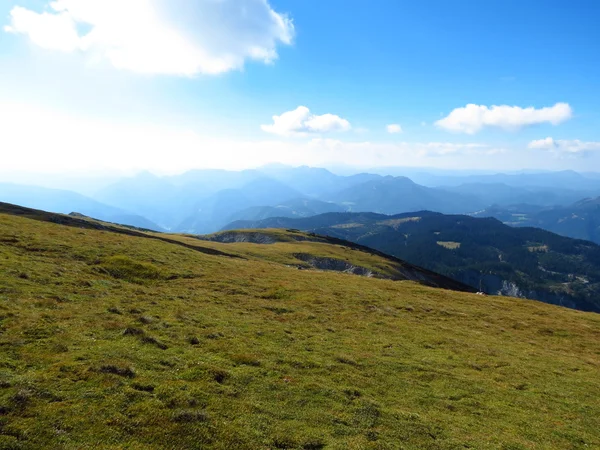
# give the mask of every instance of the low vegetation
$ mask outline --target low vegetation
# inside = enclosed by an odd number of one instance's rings
[[[298,270],[292,254],[317,252],[362,266],[388,267],[389,261],[333,244],[296,240],[267,244],[205,242],[188,236],[151,237],[57,224],[31,213],[26,218],[0,213],[0,449],[65,448],[141,449],[158,448],[271,449],[536,449],[599,448],[600,382],[600,316],[531,301],[477,295],[426,287],[409,281],[394,281],[326,271]]]

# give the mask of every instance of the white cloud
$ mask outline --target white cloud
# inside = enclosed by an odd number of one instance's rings
[[[551,137],[546,137],[548,138],[531,141],[528,146],[529,149],[544,150],[549,151],[557,155],[577,155],[582,156],[587,154],[592,151],[600,151],[600,142],[586,142],[579,140],[556,140]]]
[[[492,148],[485,144],[472,143],[468,144],[461,144],[441,142],[432,142],[428,143],[420,143],[412,144],[406,143],[400,144],[405,147],[414,149],[419,156],[426,157],[457,156],[461,155],[476,156],[494,155],[506,152],[506,149],[496,148]]]
[[[76,51],[79,47],[79,37],[74,23],[70,15],[66,13],[50,13],[46,12],[39,14],[22,7],[16,6],[11,12],[11,25],[4,26],[4,30],[9,33],[27,33],[34,44],[47,49],[69,52]]]
[[[528,148],[533,149],[542,149],[546,150],[551,149],[555,147],[555,142],[553,138],[549,137],[546,137],[548,138],[531,141],[528,146]]]
[[[516,130],[526,126],[545,123],[556,125],[572,118],[572,109],[568,103],[558,103],[553,106],[536,109],[532,107],[525,108],[505,105],[498,106],[494,105],[490,107],[482,105],[469,104],[464,107],[454,109],[448,116],[436,122],[437,126],[448,131],[472,134],[476,133],[485,127],[496,127],[506,130]]]
[[[225,168],[234,170],[255,167],[274,162],[293,165],[323,166],[341,164],[365,168],[379,166],[409,166],[457,168],[486,167],[500,168],[502,164],[514,164],[513,159],[495,155],[496,150],[483,144],[386,142],[348,141],[318,137],[293,140],[277,138],[257,140],[211,137],[192,129],[162,121],[160,125],[153,123],[134,123],[121,119],[101,119],[66,113],[33,105],[0,102],[0,122],[2,126],[0,137],[0,180],[5,179],[7,174],[23,171],[30,173],[78,172],[110,170],[131,171],[146,169],[162,173],[174,173],[196,168]]]
[[[5,32],[27,35],[34,44],[47,49],[68,52],[79,51],[106,59],[117,68],[139,73],[190,76],[198,74],[216,74],[242,69],[246,61],[253,60],[268,64],[278,58],[277,45],[291,44],[294,34],[293,22],[285,15],[274,11],[266,0],[138,0],[56,0],[48,3],[48,11],[40,13],[16,5],[10,13],[10,24],[4,27]],[[80,27],[86,27],[90,30],[82,34]]]
[[[398,134],[403,132],[402,127],[398,124],[388,124],[386,128],[387,132],[391,134]]]
[[[556,158],[550,153],[556,145],[566,147],[559,139],[531,145],[535,148],[548,148],[551,141],[553,146],[547,150],[535,150],[523,151],[523,147],[506,147],[477,142],[399,142],[390,136],[388,140],[369,140],[351,133],[339,136],[313,134],[303,139],[288,139],[271,136],[261,139],[231,137],[228,126],[207,136],[206,128],[194,129],[184,125],[178,117],[148,116],[141,122],[135,118],[120,118],[116,115],[99,118],[42,106],[0,100],[0,182],[19,172],[36,173],[86,173],[90,171],[125,171],[150,170],[157,173],[175,173],[196,168],[224,168],[234,170],[256,167],[273,162],[297,166],[304,165],[322,167],[351,166],[366,169],[376,167],[393,166],[456,169],[492,169],[496,171],[521,169],[525,167],[554,170],[569,169],[587,171],[600,166],[600,142],[566,141],[590,152],[587,158]]]
[[[260,126],[262,130],[268,133],[286,137],[300,137],[312,134],[347,131],[351,129],[351,125],[347,120],[332,114],[317,115],[311,114],[309,108],[304,106],[300,106],[294,110],[286,112],[278,116],[273,116],[273,124]]]

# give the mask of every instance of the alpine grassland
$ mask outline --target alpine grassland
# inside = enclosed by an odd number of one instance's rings
[[[273,243],[225,243],[200,240],[193,236],[158,234],[32,211],[16,214],[7,209],[0,213],[0,449],[567,449],[600,448],[600,316],[532,301],[479,295],[429,287],[421,284],[310,268],[294,256],[299,254],[344,261],[383,274],[394,270],[385,258],[290,231],[260,231],[273,234]]]

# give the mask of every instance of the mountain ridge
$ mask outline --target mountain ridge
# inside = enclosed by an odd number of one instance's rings
[[[475,218],[464,215],[448,215],[426,211],[387,216],[370,213],[333,213],[298,219],[274,218],[253,222],[234,222],[225,229],[264,228],[282,227],[298,229],[336,237],[359,243],[398,257],[411,263],[448,276],[489,294],[498,294],[539,300],[584,310],[600,312],[600,246],[588,241],[572,239],[537,228],[512,228],[493,218]]]

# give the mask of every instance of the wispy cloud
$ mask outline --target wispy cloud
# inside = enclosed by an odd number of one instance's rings
[[[491,147],[485,144],[471,143],[466,144],[458,143],[436,142],[431,142],[429,143],[406,143],[400,144],[404,147],[414,149],[420,157],[460,156],[489,156],[503,153],[507,150],[500,148]]]
[[[403,132],[401,125],[397,124],[390,124],[386,126],[386,128],[387,132],[391,134],[399,134]]]
[[[273,116],[273,124],[260,126],[262,130],[268,133],[286,137],[300,137],[315,134],[347,131],[351,129],[350,123],[345,119],[333,114],[313,115],[308,108],[304,106],[300,106],[294,110],[286,112],[278,116]]]
[[[567,155],[576,156],[583,156],[593,151],[600,151],[600,142],[587,142],[579,140],[556,140],[551,137],[546,137],[548,138],[531,141],[528,146],[528,148],[536,150],[542,150],[549,151],[558,156],[563,156]]]
[[[6,32],[28,36],[33,43],[46,49],[65,52],[81,52],[108,60],[114,67],[139,73],[190,76],[198,74],[216,74],[242,69],[247,60],[269,63],[278,58],[277,48],[279,44],[291,44],[294,34],[294,26],[290,18],[275,11],[266,0],[128,0],[55,0],[47,3],[46,11],[40,13],[21,6],[15,6],[10,13],[10,23],[3,28]],[[80,32],[82,25],[90,31]]]
[[[523,108],[518,106],[494,105],[490,107],[483,105],[469,104],[464,107],[454,109],[448,116],[436,122],[437,126],[447,131],[471,134],[475,134],[485,127],[494,127],[506,130],[517,130],[524,127],[537,124],[547,123],[557,125],[572,118],[572,109],[568,103],[557,103],[553,106],[537,109],[533,107]]]

